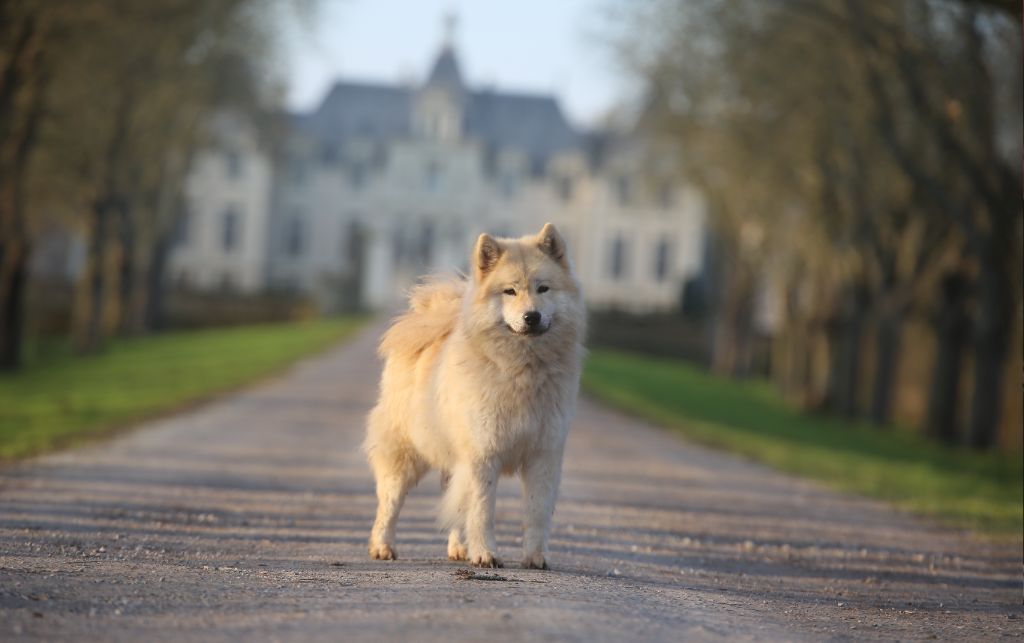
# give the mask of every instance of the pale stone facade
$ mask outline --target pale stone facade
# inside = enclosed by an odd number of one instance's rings
[[[173,282],[204,290],[223,289],[250,293],[264,290],[266,282],[271,187],[273,176],[271,160],[260,145],[254,131],[244,121],[221,115],[212,126],[217,148],[199,155],[186,182],[186,210],[180,223],[177,244],[170,257],[169,272]]]

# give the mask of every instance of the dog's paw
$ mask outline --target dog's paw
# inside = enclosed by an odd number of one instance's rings
[[[448,549],[448,559],[451,561],[463,561],[468,560],[468,551],[465,545],[455,545],[449,544]]]
[[[522,569],[538,569],[545,570],[550,569],[543,554],[539,553],[535,553],[524,557],[521,563]]]
[[[369,552],[371,559],[378,560],[397,560],[397,554],[394,548],[388,544],[371,544],[369,547]]]
[[[492,568],[499,568],[503,567],[502,561],[489,552],[484,552],[470,556],[470,564],[475,567]]]

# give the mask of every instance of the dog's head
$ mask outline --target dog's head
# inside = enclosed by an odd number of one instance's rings
[[[474,314],[477,322],[516,337],[527,339],[537,338],[561,327],[567,332],[577,332],[582,324],[582,306],[580,288],[572,273],[565,242],[553,224],[547,223],[537,236],[530,235],[517,239],[495,238],[483,233],[478,239],[471,258],[474,286]]]

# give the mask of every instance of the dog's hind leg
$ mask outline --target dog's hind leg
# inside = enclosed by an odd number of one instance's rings
[[[392,560],[397,558],[394,542],[396,523],[408,490],[414,486],[428,469],[427,464],[409,448],[394,447],[384,453],[373,452],[370,458],[376,480],[376,491],[378,502],[376,519],[372,529],[369,544],[369,552],[371,559]]]
[[[448,544],[447,548],[449,560],[456,561],[464,561],[468,559],[468,550],[462,537],[462,530],[459,528],[452,528],[449,533]]]
[[[468,551],[462,536],[462,529],[461,525],[455,525],[450,529],[448,541],[447,552],[449,560],[456,561],[462,561],[467,560]],[[446,493],[448,489],[451,478],[450,472],[446,471],[441,471],[441,489],[442,493]]]

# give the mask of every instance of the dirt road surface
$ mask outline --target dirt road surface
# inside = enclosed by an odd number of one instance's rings
[[[666,432],[583,400],[570,440],[561,498],[556,514],[549,572],[508,568],[467,573],[465,565],[445,560],[445,541],[433,523],[438,477],[430,475],[410,497],[399,523],[398,562],[369,561],[365,544],[375,506],[371,477],[359,449],[365,415],[374,399],[378,367],[373,352],[376,326],[349,343],[250,390],[145,426],[107,442],[0,469],[0,640],[125,640],[522,641],[1024,639],[1021,546],[995,545],[916,521],[877,503],[842,495],[735,458],[695,447]],[[517,483],[502,482],[498,513],[500,555],[519,560],[520,514]]]

